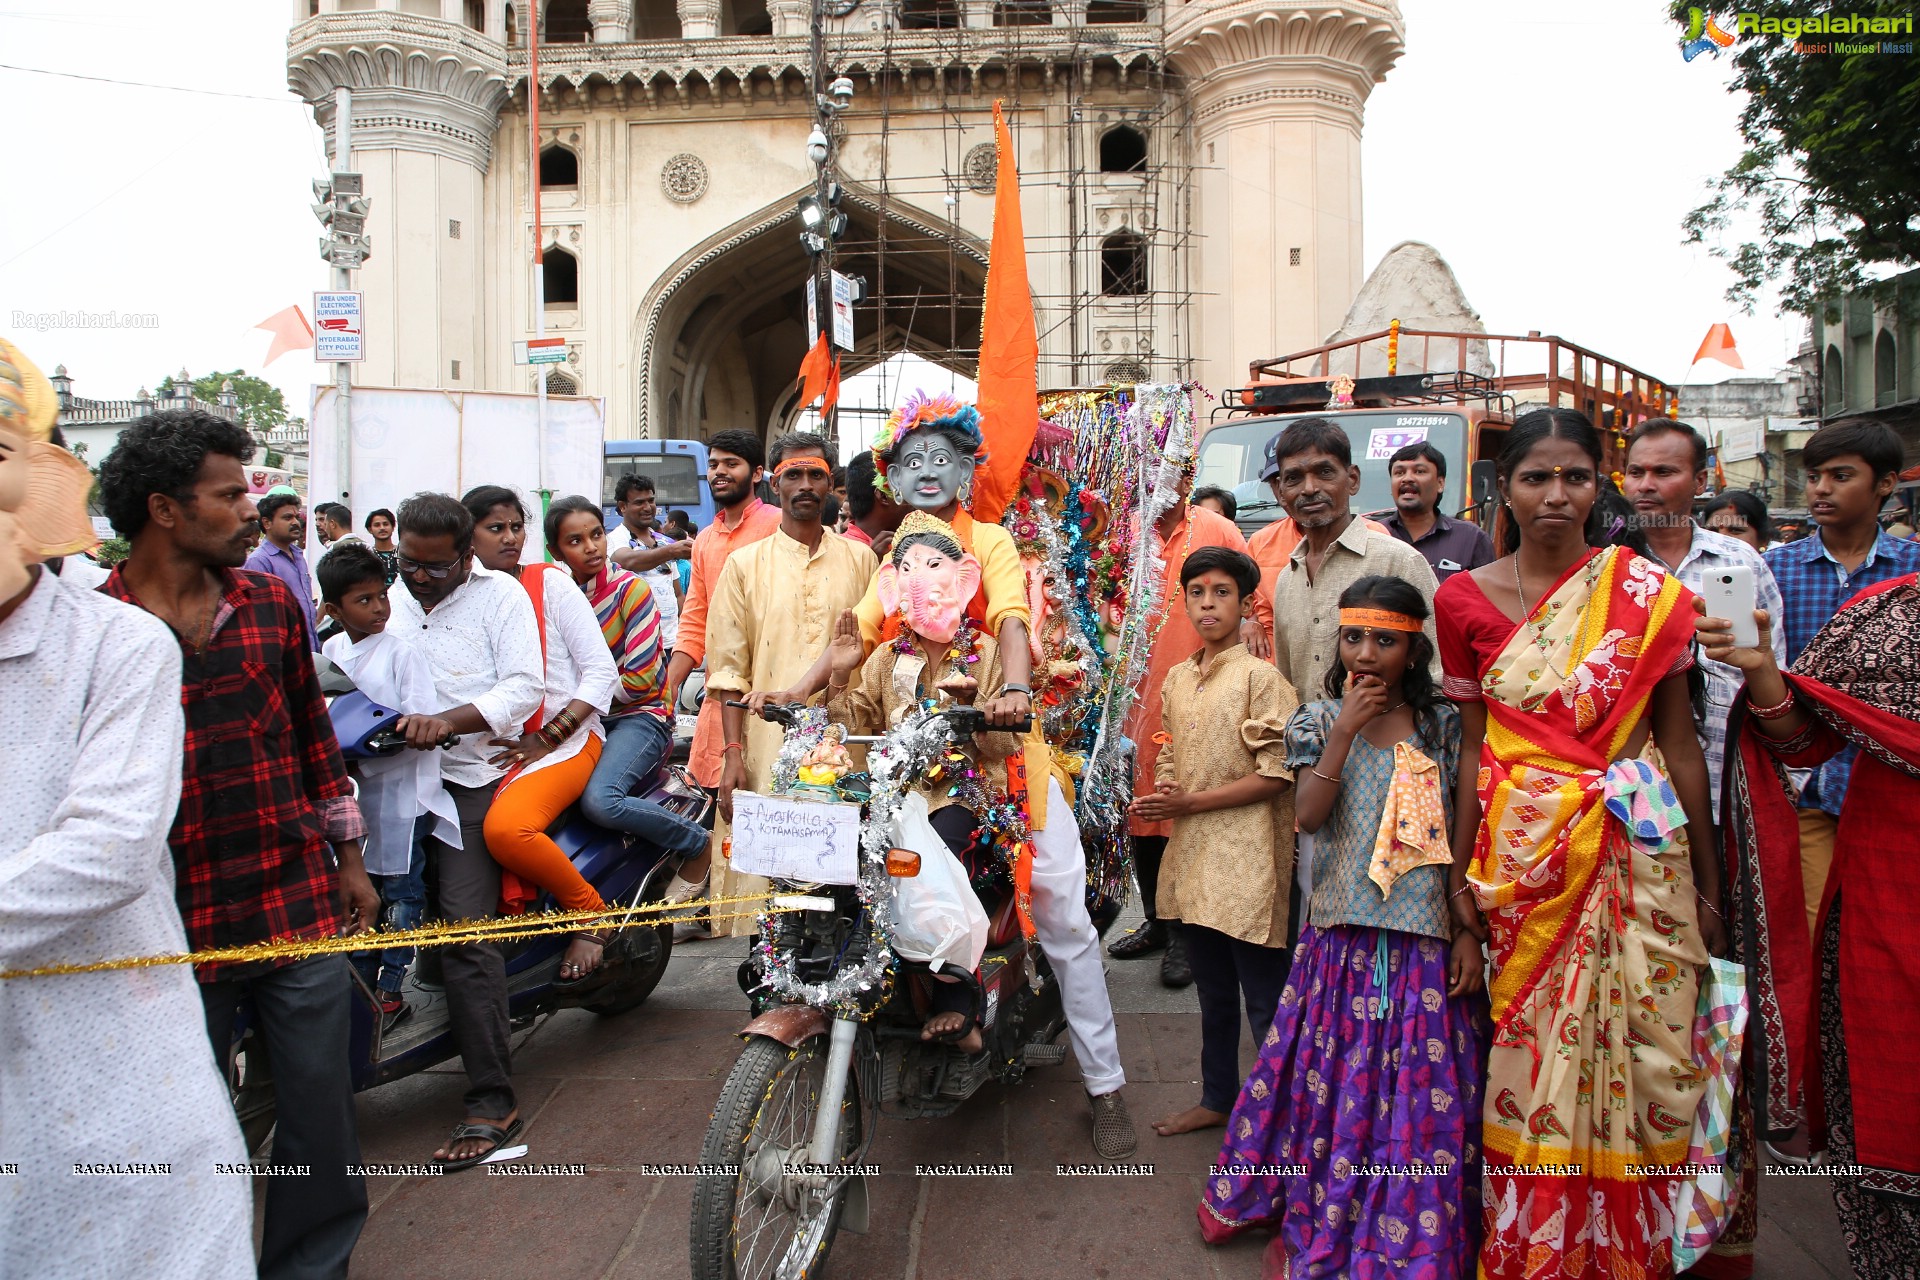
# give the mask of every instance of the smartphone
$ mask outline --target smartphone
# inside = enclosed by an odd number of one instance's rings
[[[1742,566],[1711,569],[1705,576],[1701,593],[1705,603],[1707,616],[1731,620],[1733,640],[1736,647],[1751,648],[1759,645],[1759,632],[1754,616],[1757,606],[1754,574],[1750,568]]]

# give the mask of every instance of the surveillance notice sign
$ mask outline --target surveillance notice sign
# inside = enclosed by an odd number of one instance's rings
[[[362,293],[357,291],[317,292],[313,295],[314,337],[313,349],[315,361],[323,363],[362,362],[364,357]]]

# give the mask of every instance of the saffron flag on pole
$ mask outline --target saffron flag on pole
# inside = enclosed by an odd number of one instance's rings
[[[798,379],[801,383],[801,400],[798,407],[803,409],[813,404],[822,394],[828,383],[832,360],[827,337],[823,332],[801,362]]]
[[[1703,360],[1715,360],[1737,369],[1745,369],[1737,350],[1728,324],[1716,323],[1711,326],[1694,357],[1693,363],[1697,364]]]
[[[310,349],[313,341],[312,329],[298,306],[294,304],[258,324],[253,328],[267,330],[274,336],[262,365],[270,364],[280,356],[290,351]]]
[[[994,107],[997,159],[995,202],[979,359],[977,402],[988,457],[976,473],[971,513],[974,520],[997,524],[1013,495],[1038,425],[1037,384],[1038,341],[1025,251],[1017,167],[1012,142],[999,100]]]

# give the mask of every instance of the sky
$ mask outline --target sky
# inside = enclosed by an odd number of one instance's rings
[[[125,399],[172,371],[244,368],[269,378],[301,414],[316,368],[303,352],[260,368],[270,337],[252,326],[328,284],[308,183],[326,171],[320,132],[284,84],[288,5],[281,0],[195,0],[192,23],[144,0],[94,0],[83,11],[55,0],[0,0],[0,118],[12,123],[0,220],[0,327],[47,371],[66,363],[78,396]],[[1799,320],[1735,314],[1723,299],[1729,273],[1703,250],[1681,245],[1680,220],[1740,152],[1725,60],[1683,61],[1659,0],[1404,0],[1408,51],[1368,101],[1363,151],[1366,267],[1403,239],[1426,240],[1446,257],[1491,331],[1552,333],[1676,381],[1712,322],[1731,322],[1749,374],[1770,374],[1799,344]],[[1702,363],[1692,380],[1714,381],[1734,371]],[[106,80],[190,88],[179,93]]]

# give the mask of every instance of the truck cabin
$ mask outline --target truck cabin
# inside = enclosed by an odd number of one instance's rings
[[[1296,380],[1258,385],[1227,392],[1225,411],[1217,411],[1203,433],[1197,454],[1196,485],[1217,485],[1233,493],[1238,505],[1237,523],[1248,535],[1285,515],[1267,483],[1261,479],[1267,444],[1291,422],[1305,417],[1325,417],[1345,430],[1361,482],[1352,510],[1371,516],[1394,508],[1388,460],[1402,447],[1423,441],[1434,446],[1448,461],[1440,509],[1448,515],[1476,520],[1492,483],[1490,465],[1476,474],[1473,459],[1496,456],[1511,418],[1511,405],[1482,379],[1451,374],[1386,377],[1356,380],[1350,394],[1342,399],[1328,380]]]
[[[1392,508],[1387,459],[1402,445],[1426,439],[1449,460],[1441,510],[1492,529],[1497,512],[1493,467],[1512,423],[1527,410],[1550,406],[1577,407],[1593,421],[1607,445],[1606,471],[1622,469],[1627,435],[1641,421],[1675,412],[1678,391],[1655,377],[1557,337],[1533,331],[1523,336],[1404,328],[1395,321],[1389,328],[1250,364],[1251,385],[1225,391],[1199,446],[1196,484],[1216,484],[1233,492],[1240,505],[1238,523],[1249,533],[1285,515],[1262,480],[1265,446],[1292,418],[1328,416],[1345,427],[1363,480],[1352,509],[1367,514]]]

